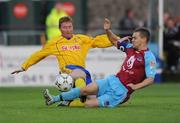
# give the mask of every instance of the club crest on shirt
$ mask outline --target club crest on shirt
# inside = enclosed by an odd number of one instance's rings
[[[133,67],[135,60],[135,56],[134,55],[130,57],[127,61],[127,65],[128,69],[131,69]]]
[[[150,66],[151,70],[153,68],[155,68],[155,62],[154,61],[150,61]]]

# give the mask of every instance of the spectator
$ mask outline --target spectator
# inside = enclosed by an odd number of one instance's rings
[[[54,37],[61,35],[61,33],[58,26],[59,22],[59,19],[65,16],[67,16],[67,15],[64,10],[63,7],[62,3],[58,2],[56,2],[54,7],[51,11],[49,15],[47,16],[46,21],[46,29],[47,27],[46,32],[48,40],[52,39]]]
[[[172,15],[168,12],[165,12],[163,16],[163,19],[165,26],[166,27],[168,20],[171,16]]]
[[[164,31],[164,48],[166,53],[167,63],[167,68],[166,68],[168,71],[175,72],[177,71],[178,61],[180,56],[179,52],[180,48],[179,46],[180,42],[179,36],[178,36],[180,32],[178,27],[176,25],[173,19],[173,18],[169,17],[171,18],[167,19],[165,27],[166,27]]]
[[[119,25],[119,29],[125,32],[125,35],[123,36],[132,35],[131,32],[133,32],[133,31],[136,27],[136,26],[134,18],[134,13],[131,9],[127,9],[125,12],[125,16],[120,20]]]

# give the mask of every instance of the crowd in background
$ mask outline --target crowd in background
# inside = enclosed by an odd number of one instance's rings
[[[180,20],[178,18],[174,17],[172,17],[172,16],[169,12],[165,12],[164,15],[164,44],[165,58],[166,62],[165,67],[165,71],[168,72],[174,72],[172,73],[180,72],[180,67],[179,69],[180,61]]]
[[[164,72],[176,73],[180,73],[180,19],[177,17],[173,17],[173,15],[168,12],[165,12],[164,15],[164,39],[163,37],[164,43],[164,61],[165,61],[163,66],[164,68]],[[140,24],[136,23],[136,19],[134,15],[135,15],[133,10],[131,9],[126,9],[123,17],[120,19],[119,24],[119,30],[125,32],[120,35],[123,36],[131,35],[133,30],[138,27],[141,26],[147,26],[147,22],[143,22],[143,24],[139,25]]]

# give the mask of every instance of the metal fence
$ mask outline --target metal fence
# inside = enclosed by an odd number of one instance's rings
[[[0,44],[3,45],[36,45],[40,44],[40,38],[43,32],[44,31],[27,30],[29,31],[25,30],[20,30],[22,31],[15,30],[17,31],[4,31],[0,32]]]

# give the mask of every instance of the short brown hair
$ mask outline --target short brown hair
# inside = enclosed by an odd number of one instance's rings
[[[141,37],[146,37],[147,42],[149,42],[150,38],[150,32],[147,28],[143,27],[139,28],[138,28],[133,32],[139,32]]]
[[[61,28],[61,24],[64,22],[72,22],[72,18],[68,16],[66,16],[59,19],[59,28]]]

